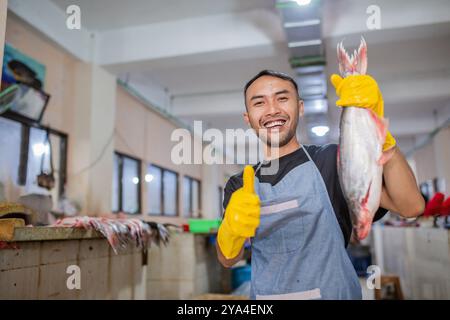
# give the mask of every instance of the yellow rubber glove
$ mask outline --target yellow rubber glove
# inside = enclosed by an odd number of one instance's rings
[[[239,254],[247,238],[253,237],[260,222],[260,200],[254,189],[254,169],[250,166],[246,166],[243,173],[243,187],[235,191],[232,195],[225,211],[225,216],[219,229],[217,239],[219,247],[223,255],[228,259],[233,259]]]
[[[377,82],[370,75],[353,75],[343,78],[337,74],[333,74],[330,80],[336,90],[336,93],[339,99],[335,104],[342,107],[350,106],[355,107],[368,108],[375,112],[380,118],[384,118],[384,103],[382,95]],[[390,149],[396,145],[396,140],[388,130],[383,148],[383,151]]]

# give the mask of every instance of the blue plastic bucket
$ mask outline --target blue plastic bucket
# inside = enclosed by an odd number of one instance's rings
[[[232,269],[232,285],[233,289],[235,289],[245,282],[251,280],[251,266],[249,265],[245,265],[247,266],[237,267]]]

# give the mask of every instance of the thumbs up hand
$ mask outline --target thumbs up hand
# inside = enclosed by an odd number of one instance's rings
[[[234,234],[244,237],[252,237],[255,235],[255,231],[259,224],[260,214],[260,203],[258,195],[254,192],[254,169],[250,166],[246,166],[244,170],[243,179],[243,187],[234,192],[231,197],[225,212],[225,219]]]
[[[250,166],[246,166],[243,175],[243,187],[235,191],[232,195],[225,211],[225,216],[219,229],[217,240],[222,253],[227,259],[231,259],[237,256],[241,250],[246,238],[253,237],[260,222],[260,200],[254,189],[254,169]]]

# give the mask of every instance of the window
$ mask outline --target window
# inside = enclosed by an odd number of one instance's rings
[[[119,186],[119,178],[120,160],[118,155],[114,153],[113,164],[113,180],[112,201],[112,211],[114,212],[118,212],[120,207],[119,200],[120,195],[118,194],[120,193]]]
[[[148,165],[145,180],[148,185],[147,192],[147,196],[149,208],[149,214],[155,215],[178,216],[178,173],[165,169],[155,165]]]
[[[201,201],[200,196],[201,190],[200,181],[190,177],[185,176],[183,182],[183,217],[193,217],[197,218],[200,217],[200,205]]]
[[[147,184],[147,196],[149,208],[149,214],[161,215],[163,214],[162,207],[162,171],[160,168],[149,165],[145,179]]]
[[[113,191],[112,207],[114,212],[124,212],[130,214],[138,214],[141,210],[141,202],[140,195],[141,185],[140,176],[141,178],[140,169],[141,163],[138,159],[116,152],[114,156]]]
[[[52,129],[49,129],[11,115],[3,115],[0,120],[0,200],[15,200],[21,195],[33,193],[51,195],[53,200],[54,209],[56,209],[59,199],[64,193],[64,187],[66,180],[67,135]],[[37,183],[37,177],[41,171],[41,161],[43,161],[43,167],[44,172],[50,172],[50,149],[46,139],[46,130],[49,130],[52,149],[51,155],[53,162],[55,182],[55,187],[50,191],[44,188],[39,187]]]
[[[50,149],[46,137],[46,131],[41,129],[31,128],[29,134],[28,162],[27,171],[27,182],[25,188],[27,194],[35,193],[46,194],[50,193],[45,189],[39,187],[37,183],[37,177],[41,171],[41,165],[44,172],[51,172],[50,157]],[[56,181],[60,180],[59,173],[60,154],[54,147],[61,144],[61,138],[50,134],[50,142],[52,146],[52,157],[54,172],[54,176]],[[56,184],[54,189],[50,192],[53,198],[59,194],[60,185]]]
[[[11,187],[18,185],[19,163],[20,159],[21,135],[21,124],[11,120],[3,118],[0,118],[0,184],[1,182],[0,191],[0,199],[3,200]]]
[[[183,182],[183,217],[190,217],[192,216],[191,203],[191,179],[184,177]]]
[[[178,189],[178,177],[176,173],[165,170],[163,172],[163,213],[166,215],[176,216],[178,211],[177,208],[178,203],[177,199]]]

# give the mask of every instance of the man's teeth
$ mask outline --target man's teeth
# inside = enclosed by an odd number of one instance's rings
[[[277,126],[281,126],[284,125],[285,121],[272,121],[274,122],[270,122],[265,125],[266,128],[272,128]]]

